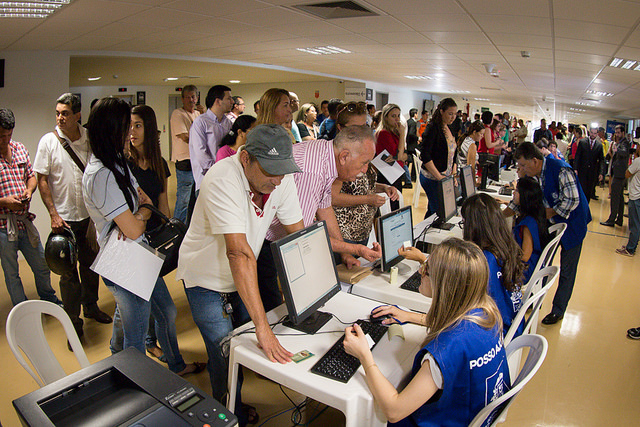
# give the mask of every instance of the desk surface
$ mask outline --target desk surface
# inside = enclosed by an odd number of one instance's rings
[[[431,303],[431,298],[428,298],[419,293],[399,288],[399,286],[419,268],[419,262],[405,259],[398,264],[398,278],[395,285],[389,284],[389,273],[383,272],[378,269],[374,269],[372,274],[366,277],[351,287],[351,293],[378,301],[382,303],[394,304],[405,307],[409,309],[425,313],[429,310]]]
[[[346,325],[342,324],[334,317],[316,335],[307,335],[281,325],[274,326],[274,331],[283,346],[288,350],[294,353],[304,350],[310,351],[316,355],[299,363],[282,364],[270,362],[258,347],[255,333],[243,334],[232,339],[229,368],[231,385],[230,395],[234,397],[233,386],[233,375],[238,363],[274,381],[311,398],[336,408],[345,413],[348,426],[378,426],[386,423],[382,414],[376,413],[372,395],[365,382],[364,371],[361,366],[356,374],[346,384],[311,373],[310,369],[344,332]],[[414,357],[424,341],[426,332],[424,327],[408,324],[402,326],[405,339],[383,337],[373,351],[376,364],[393,385],[397,387],[410,371]],[[360,318],[368,318],[372,309],[381,303],[344,292],[339,292],[325,304],[321,311],[333,313],[342,321],[351,323]],[[271,324],[287,313],[284,304],[266,314]],[[231,401],[229,406],[232,410],[235,402]],[[239,329],[254,325],[251,323]]]

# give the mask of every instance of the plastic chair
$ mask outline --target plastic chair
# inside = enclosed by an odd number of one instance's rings
[[[512,386],[510,390],[502,396],[489,404],[478,413],[469,425],[469,427],[478,427],[483,425],[494,426],[498,423],[506,421],[506,412],[516,396],[533,377],[539,369],[543,362],[546,356],[548,348],[548,344],[546,339],[539,335],[522,335],[513,340],[505,349],[507,354],[508,359],[515,353],[521,353],[524,348],[528,348],[529,350],[526,361],[515,380],[512,380]]]
[[[556,266],[548,266],[539,271],[532,276],[523,293],[523,303],[504,338],[504,346],[508,345],[512,340],[515,335],[520,324],[524,321],[524,328],[522,335],[536,332],[537,328],[537,320],[539,309],[542,304],[544,297],[551,287],[559,275],[560,268]],[[532,308],[529,318],[525,320],[526,313],[529,308]],[[535,293],[534,294],[534,289],[538,289]]]
[[[560,241],[567,227],[567,223],[558,223],[560,224],[555,224],[549,227],[549,232],[552,237],[543,250],[537,263],[532,273],[532,277],[540,270],[552,264],[560,244]],[[543,281],[540,285],[544,285]],[[529,282],[531,284],[531,278]]]
[[[423,190],[420,183],[420,173],[422,165],[422,161],[420,159],[420,152],[416,148],[416,153],[413,157],[414,166],[416,170],[416,178],[413,195],[413,199],[412,203],[414,208],[418,207],[420,195]]]
[[[381,215],[385,215],[391,212],[390,198],[389,197],[385,195],[386,200],[384,204],[378,209],[380,209],[380,213]],[[398,200],[399,204],[399,208],[405,207],[404,200],[402,193],[399,190],[399,196]]]
[[[89,366],[90,364],[71,321],[65,310],[56,304],[50,302],[37,300],[28,300],[20,303],[13,308],[9,314],[6,326],[6,333],[8,344],[17,360],[41,387],[62,378],[67,375],[52,351],[45,337],[42,320],[43,314],[47,314],[56,318],[61,322],[70,344],[81,368]],[[30,367],[22,353],[23,351],[36,372]]]

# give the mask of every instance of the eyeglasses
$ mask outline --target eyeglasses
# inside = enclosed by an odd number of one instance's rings
[[[338,113],[339,114],[345,111],[352,113],[356,112],[357,113],[362,114],[366,113],[366,103],[362,101],[357,102],[353,101],[351,101],[347,103],[342,105]]]

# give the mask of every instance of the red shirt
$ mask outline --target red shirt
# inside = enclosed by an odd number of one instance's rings
[[[4,157],[0,156],[0,197],[21,196],[27,187],[26,183],[34,174],[27,150],[22,143],[11,140],[9,144],[9,148],[11,152],[11,164]],[[5,214],[11,213],[21,215],[28,212],[27,208],[16,211],[12,211],[6,208],[0,208],[0,213]],[[0,228],[6,228],[6,220],[2,219],[0,222]],[[24,225],[18,220],[18,229],[25,230]]]
[[[479,142],[479,146],[477,152],[480,153],[485,153],[494,154],[494,148],[487,148],[487,144],[486,143],[484,135],[481,140]],[[492,139],[496,139],[493,131],[491,129],[491,135]],[[490,129],[490,126],[486,125],[485,124],[485,129]]]
[[[385,148],[390,155],[397,158],[399,142],[399,136],[396,135],[384,129],[379,132],[377,136],[376,147],[376,155],[380,154]],[[398,162],[402,167],[404,164],[403,162],[398,160]]]

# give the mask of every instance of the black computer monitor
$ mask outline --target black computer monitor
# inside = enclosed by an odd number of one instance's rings
[[[487,180],[490,179],[497,182],[500,180],[499,176],[500,162],[500,158],[498,155],[486,153],[478,153],[478,164],[482,169],[480,190],[487,192],[496,192],[495,190],[487,188]]]
[[[378,218],[378,240],[381,246],[382,251],[381,266],[382,271],[388,272],[392,266],[398,263],[404,258],[398,254],[398,249],[402,247],[405,242],[409,242],[413,246],[413,226],[411,206],[404,207]]]
[[[437,218],[432,225],[433,228],[443,229],[448,230],[452,228],[454,224],[449,224],[446,222],[457,214],[454,177],[450,176],[442,180],[438,181],[438,205]]]
[[[468,165],[461,168],[459,174],[462,191],[462,202],[471,196],[475,194],[475,178],[473,175],[473,170],[471,166]]]
[[[340,283],[336,269],[327,228],[325,221],[321,221],[270,244],[274,258],[278,276],[283,292],[288,312],[288,319],[283,323],[287,326],[312,335],[331,319],[331,314],[318,311],[330,298],[340,291]]]

